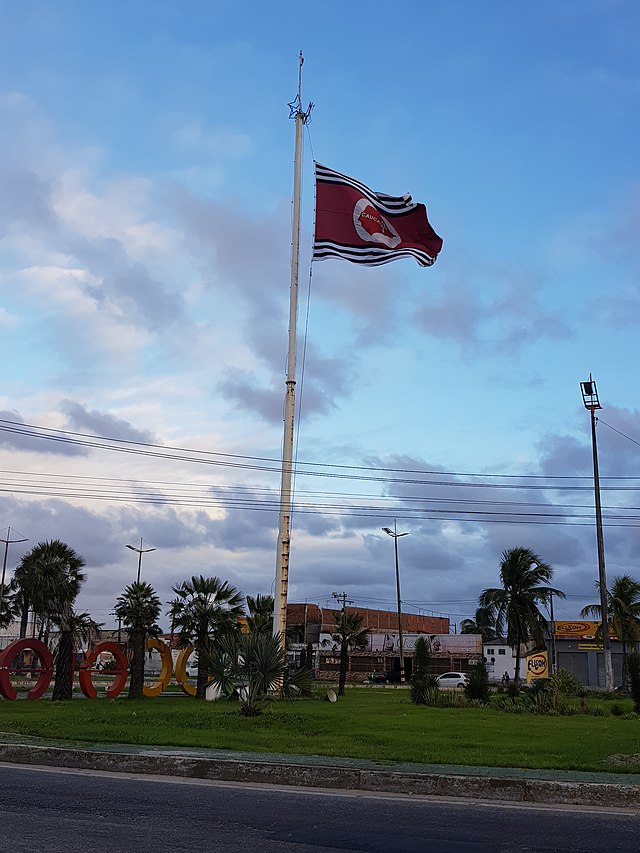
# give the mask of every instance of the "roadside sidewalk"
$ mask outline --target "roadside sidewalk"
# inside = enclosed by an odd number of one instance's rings
[[[253,782],[294,786],[454,797],[512,802],[630,808],[640,810],[640,774],[623,774],[379,762],[320,756],[305,756],[172,747],[162,747],[58,741],[0,733],[0,762],[21,764],[240,782]]]

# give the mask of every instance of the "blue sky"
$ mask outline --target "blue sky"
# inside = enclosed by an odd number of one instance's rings
[[[349,477],[298,476],[289,599],[323,602],[338,589],[363,606],[394,605],[392,542],[379,530],[393,519],[412,535],[402,540],[403,599],[407,608],[469,616],[481,589],[496,582],[500,552],[516,544],[530,547],[556,568],[555,584],[570,593],[560,612],[572,618],[593,596],[597,565],[588,479],[581,490],[556,490],[554,477],[590,475],[589,424],[578,386],[593,371],[603,404],[602,420],[639,442],[635,378],[638,349],[640,186],[638,164],[640,73],[636,36],[640,11],[633,0],[502,2],[322,4],[235,2],[0,3],[0,324],[4,379],[0,401],[3,419],[47,428],[242,457],[277,458],[281,442],[287,324],[294,129],[286,106],[296,93],[298,51],[304,50],[303,100],[316,105],[305,133],[300,327],[307,336],[298,447],[301,462],[362,467],[322,469]],[[88,577],[80,602],[104,622],[136,565],[125,545],[143,537],[158,550],[144,558],[143,573],[167,599],[172,585],[193,573],[218,574],[249,594],[271,591],[277,522],[272,502],[277,473],[91,449],[0,431],[0,523],[36,541],[61,537],[86,557]],[[435,266],[426,270],[407,260],[367,271],[332,260],[310,266],[314,158],[379,190],[423,201],[445,246]],[[601,424],[599,434],[603,477],[633,477],[640,468],[639,446]],[[638,573],[638,530],[632,519],[605,530],[608,574]],[[633,516],[638,491],[605,491],[606,513]],[[514,517],[478,515],[482,512],[552,512],[558,524],[513,524]],[[540,475],[536,491],[505,475]],[[404,471],[448,471],[437,479]],[[155,504],[133,498],[153,491]],[[225,505],[207,502],[225,490]],[[10,567],[22,552],[12,547]]]

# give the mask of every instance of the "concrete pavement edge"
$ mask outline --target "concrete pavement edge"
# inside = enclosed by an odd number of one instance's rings
[[[581,805],[640,810],[640,785],[550,780],[511,777],[507,778],[442,773],[395,771],[391,769],[368,769],[330,765],[302,765],[270,762],[266,760],[238,760],[168,755],[102,752],[79,749],[18,744],[0,744],[0,762],[77,769],[155,775],[234,782],[246,782],[369,792],[383,792],[410,795],[426,795],[551,805]]]

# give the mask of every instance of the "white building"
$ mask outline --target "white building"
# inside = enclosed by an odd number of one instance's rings
[[[0,650],[4,649],[12,642],[19,638],[20,626],[20,621],[16,621],[7,627],[0,630]]]
[[[506,672],[511,682],[515,677],[515,653],[511,646],[496,641],[483,643],[483,655],[486,663],[490,681],[497,682],[501,682]]]

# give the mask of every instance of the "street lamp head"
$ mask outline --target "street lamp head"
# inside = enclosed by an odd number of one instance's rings
[[[593,411],[602,407],[599,401],[597,389],[595,382],[590,373],[589,380],[580,383],[581,391],[584,405],[587,410]]]
[[[409,535],[409,532],[399,533],[387,527],[382,527],[382,531],[393,537],[395,539],[403,537]]]
[[[131,550],[135,551],[139,551],[138,550],[136,547],[129,544],[128,544],[124,547],[126,547]]]

